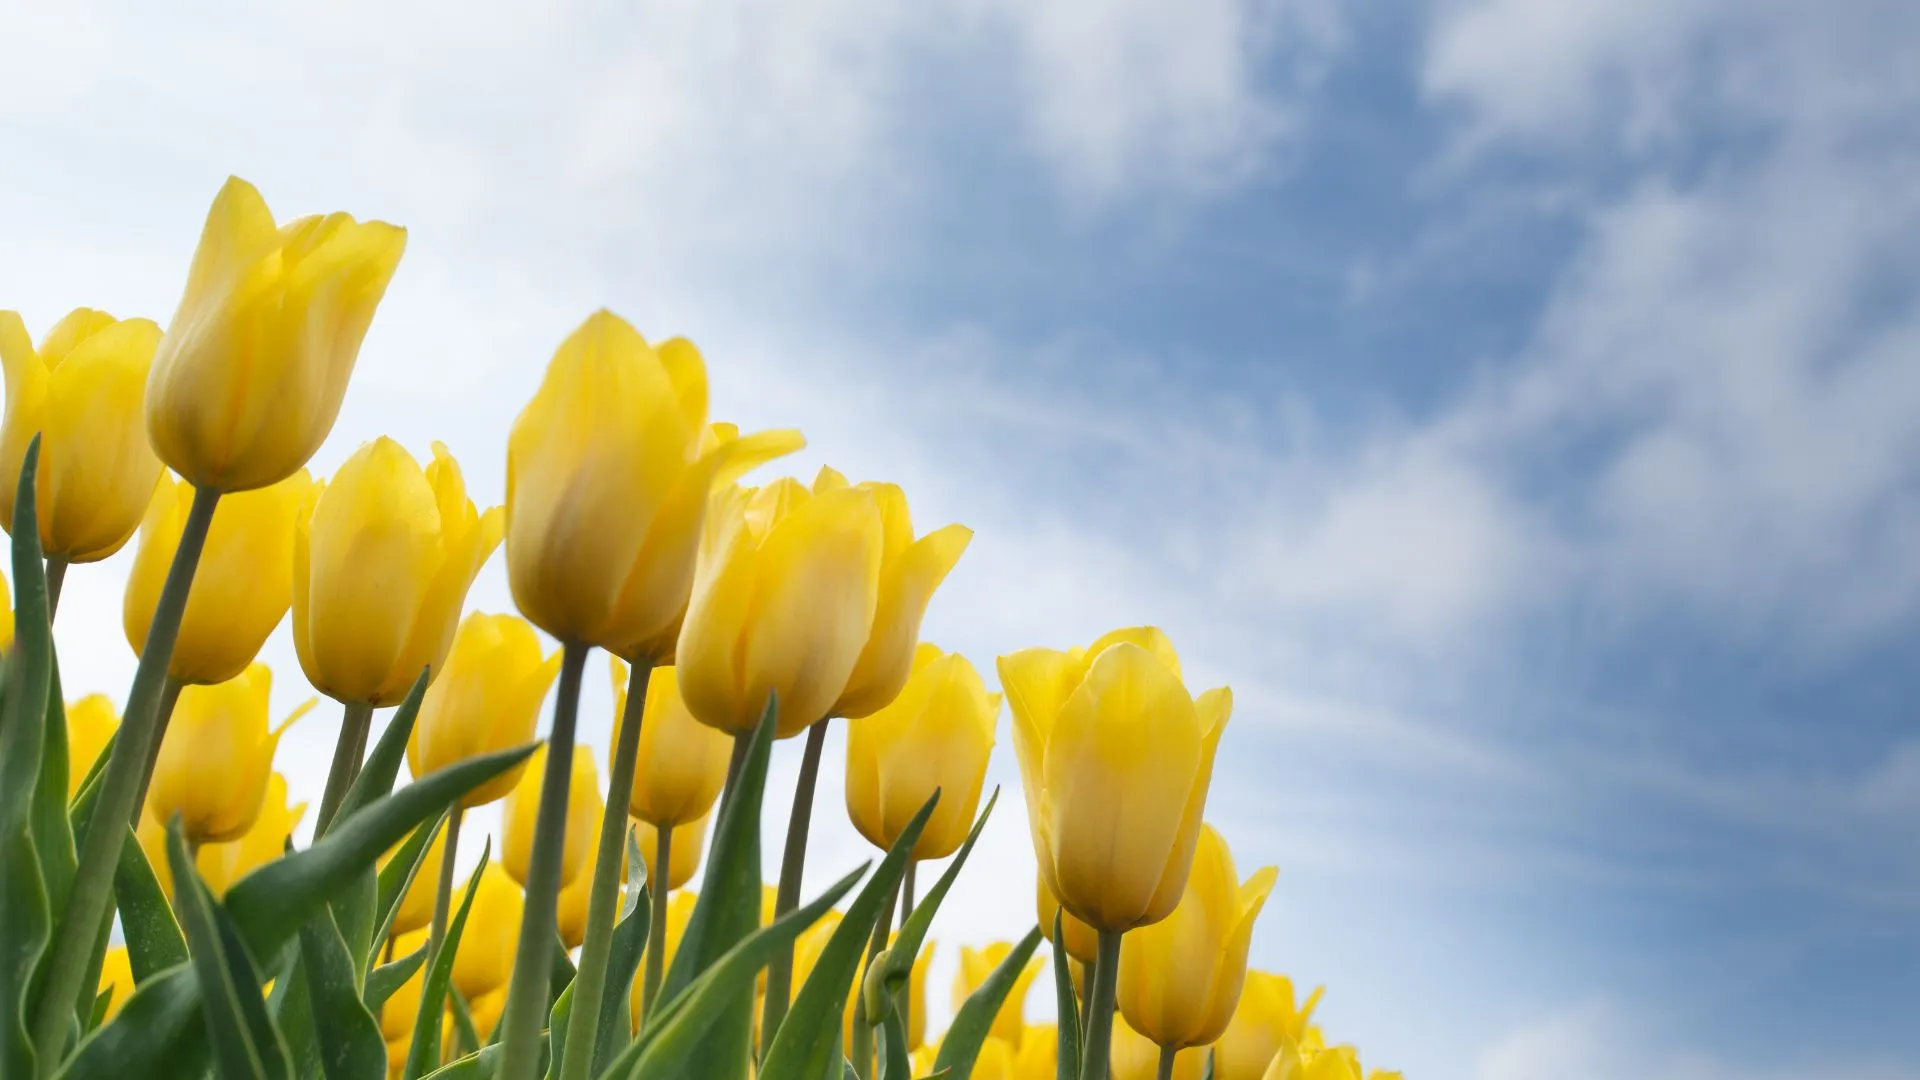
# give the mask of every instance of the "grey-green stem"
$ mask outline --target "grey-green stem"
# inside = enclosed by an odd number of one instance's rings
[[[1085,1033],[1082,1062],[1081,1080],[1107,1080],[1110,1071],[1109,1066],[1113,1020],[1122,932],[1103,930],[1098,931],[1098,950],[1096,963],[1089,975],[1091,982],[1088,1020],[1083,1029]]]
[[[153,772],[157,765],[158,758],[164,744],[164,739],[184,684],[169,674],[164,682],[158,707],[154,736],[149,749],[145,766],[132,810],[130,824],[137,830]]]
[[[372,705],[364,702],[345,702],[343,706],[343,718],[316,823],[314,836],[316,840],[325,835],[360,768],[363,758],[373,710]]]
[[[1157,1069],[1157,1080],[1172,1080],[1177,1051],[1174,1047],[1160,1046]]]
[[[656,856],[653,865],[658,868],[657,880],[650,880],[651,919],[643,980],[643,1015],[653,1011],[664,973],[664,965],[668,941],[668,906],[673,827],[657,828]]]
[[[56,615],[64,581],[69,562],[65,556],[50,556],[46,558],[45,570],[48,593],[48,613],[50,623]]]
[[[774,911],[775,919],[798,907],[820,762],[830,717],[815,723],[808,729],[786,837]],[[793,948],[790,944],[775,952],[768,968],[761,1029],[763,1040],[770,1045],[790,1005]]]

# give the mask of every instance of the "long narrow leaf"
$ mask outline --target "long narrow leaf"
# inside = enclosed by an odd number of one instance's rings
[[[35,966],[50,937],[51,918],[30,833],[23,830],[0,840],[0,1076],[34,1076],[35,1054],[27,1029],[26,1008],[30,999],[28,985]]]
[[[902,1017],[897,1009],[887,1010],[885,1018],[878,1027],[878,1040],[879,1080],[913,1080],[911,1064],[907,1047],[907,1037]]]
[[[201,994],[193,965],[183,964],[154,975],[139,986],[113,1019],[92,1033],[65,1064],[59,1080],[125,1080],[130,1075],[162,1077],[197,1077],[208,1073],[210,1043],[203,1037],[189,1037],[201,1011]]]
[[[348,945],[328,910],[323,908],[302,928],[299,939],[304,973],[321,1064],[327,1080],[365,1080],[383,1076],[387,1061],[385,1045],[378,1022],[362,1000],[360,979]]]
[[[389,964],[375,968],[367,978],[363,999],[368,1009],[377,1013],[391,996],[413,976],[426,960],[428,946],[423,946]]]
[[[555,1080],[559,1076],[564,1060],[564,1051],[571,1018],[574,984],[569,984],[556,998],[550,1008],[547,1033],[548,1047],[548,1067],[545,1074],[546,1080]]]
[[[1077,1080],[1080,1070],[1080,1046],[1082,1035],[1079,1027],[1078,1006],[1064,935],[1064,912],[1057,909],[1051,947],[1056,1000],[1058,1039],[1056,1070],[1056,1080]]]
[[[419,826],[394,853],[377,877],[376,920],[371,942],[372,953],[377,953],[388,939],[402,902],[415,880],[435,837],[448,820],[444,814]]]
[[[265,1016],[257,982],[247,986],[235,977],[235,965],[229,962],[210,896],[200,881],[184,838],[178,814],[167,826],[167,851],[193,967],[202,992],[202,1013],[222,1080],[278,1080],[293,1073],[285,1048],[276,1042],[262,1046],[244,1001],[250,996]]]
[[[428,672],[423,669],[396,711],[345,795],[335,816],[336,824],[391,793],[429,681]]]
[[[626,838],[628,878],[622,909],[610,941],[606,988],[602,1000],[591,1075],[598,1076],[632,1041],[630,998],[633,983],[651,932],[651,909],[645,861],[634,830],[630,827]]]
[[[478,1053],[467,1056],[448,1064],[428,1075],[424,1080],[490,1080],[496,1071],[501,1049],[497,1044],[491,1044],[482,1048]]]
[[[18,480],[12,525],[11,565],[15,589],[14,622],[16,636],[7,656],[8,668],[4,706],[0,706],[0,843],[8,840],[26,826],[40,770],[53,655],[44,560],[38,534],[35,489],[41,438],[36,434],[26,450]]]
[[[59,912],[65,909],[75,872],[76,854],[67,801],[68,783],[68,753],[65,712],[56,657],[49,657],[50,678],[41,739],[41,762],[30,812],[30,823],[50,911]],[[85,1004],[90,1008],[92,992],[89,987]]]
[[[1043,937],[1041,930],[1036,926],[1023,938],[1003,961],[961,1006],[940,1045],[935,1062],[936,1069],[949,1068],[954,1076],[969,1077],[980,1048],[990,1031],[993,1021]]]
[[[405,1080],[415,1080],[435,1070],[439,1064],[442,1013],[457,950],[490,853],[491,842],[489,838],[480,861],[472,873],[458,909],[449,923],[438,951],[433,957],[424,980],[404,1074]]]
[[[137,985],[155,973],[188,961],[188,949],[172,908],[132,829],[128,827],[115,872],[114,892],[133,977]]]

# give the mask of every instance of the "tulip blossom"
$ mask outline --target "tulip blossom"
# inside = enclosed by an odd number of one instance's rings
[[[1287,976],[1251,970],[1246,973],[1238,1004],[1226,1029],[1214,1044],[1217,1080],[1260,1080],[1267,1065],[1285,1042],[1290,1040],[1297,1044],[1304,1038],[1313,1012],[1322,992],[1318,987],[1297,1006],[1293,984]]]
[[[590,871],[605,802],[599,791],[597,773],[592,752],[584,746],[576,746],[572,757],[560,868],[559,884],[563,887]],[[535,750],[516,786],[508,794],[502,809],[501,860],[507,872],[524,887],[528,880],[548,749],[544,743]]]
[[[505,986],[512,971],[524,904],[522,890],[498,863],[490,862],[482,872],[454,962],[452,980],[454,987],[470,1001]]]
[[[541,704],[560,669],[559,650],[543,657],[541,643],[531,627],[515,616],[471,613],[461,622],[440,677],[427,689],[408,748],[408,767],[417,778],[471,758],[532,742]],[[469,809],[499,799],[513,789],[525,768],[524,761],[475,788],[460,800]]]
[[[685,826],[711,813],[724,785],[733,743],[725,733],[696,721],[681,698],[675,667],[656,667],[649,674],[640,727],[633,786],[629,803],[630,815],[657,827]],[[617,658],[612,658],[615,729],[613,743],[617,746],[626,717],[628,668]]]
[[[851,721],[848,728],[846,794],[848,813],[860,834],[883,851],[890,848],[936,790],[942,794],[911,853],[916,860],[945,858],[960,847],[971,828],[982,790],[1002,698],[987,692],[974,667],[963,657],[922,642],[918,649],[913,673],[896,699],[869,716]]]
[[[306,802],[289,805],[286,778],[277,771],[271,774],[259,816],[245,834],[235,840],[201,847],[195,858],[196,868],[214,899],[221,899],[236,881],[282,856],[291,837],[304,815]]]
[[[1013,948],[1012,942],[999,941],[978,949],[962,945],[960,952],[960,965],[952,989],[952,1005],[956,1011],[1009,956]],[[990,1028],[991,1033],[1007,1041],[1010,1046],[1018,1046],[1024,1029],[1024,1004],[1030,988],[1045,966],[1044,958],[1034,956],[1016,977]]]
[[[396,910],[390,933],[396,937],[427,927],[432,918],[447,840],[448,830],[443,828],[436,832]],[[383,857],[380,864],[382,869],[393,856],[392,852]]]
[[[77,795],[91,768],[118,728],[119,718],[110,699],[103,694],[91,694],[67,705],[65,710],[67,742],[68,776],[68,801]]]
[[[147,811],[162,826],[175,814],[180,814],[185,835],[190,844],[224,843],[246,835],[260,815],[276,748],[286,728],[315,705],[311,699],[296,709],[276,728],[268,729],[268,713],[272,674],[265,664],[254,663],[238,678],[219,684],[187,687],[181,692],[156,762],[148,795]]]

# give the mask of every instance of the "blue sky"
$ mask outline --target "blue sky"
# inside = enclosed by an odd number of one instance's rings
[[[1326,1026],[1378,1064],[1436,1080],[1920,1077],[1920,724],[1920,242],[1920,9],[1894,0],[1455,0],[831,3],[338,5],[294,17],[223,5],[166,18],[133,4],[0,5],[9,56],[0,69],[0,298],[40,330],[78,303],[166,318],[208,200],[230,171],[255,181],[282,215],[340,208],[408,224],[412,243],[319,469],[375,434],[451,443],[480,493],[499,498],[503,435],[559,337],[599,304],[704,347],[722,414],[808,432],[802,470],[822,463],[907,484],[922,526],[965,520],[979,536],[929,617],[928,636],[976,658],[1149,620],[1170,630],[1197,681],[1232,683],[1238,703],[1210,808],[1244,866],[1282,867],[1255,961],[1327,985]],[[119,561],[72,574],[59,628],[70,683],[122,696],[133,663],[118,634]],[[986,879],[1031,874],[1018,812],[1004,814],[940,934],[948,942],[1017,934],[1031,901]],[[864,856],[836,815],[838,772],[827,769],[820,879]],[[316,793],[332,729],[316,723],[290,737],[282,766]],[[288,705],[304,695],[284,632],[268,647]],[[495,564],[474,603],[509,604]]]

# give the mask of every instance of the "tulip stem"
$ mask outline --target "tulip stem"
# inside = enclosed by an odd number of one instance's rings
[[[587,921],[572,1003],[583,1022],[570,1024],[563,1053],[560,1080],[586,1080],[591,1074],[615,917],[628,818],[651,664],[643,659],[632,663],[624,710],[611,768],[588,904]],[[664,860],[656,864],[661,878],[668,877]],[[671,830],[661,829],[663,851]]]
[[[164,738],[184,685],[178,678],[168,675],[164,682],[158,708],[154,735],[148,752],[146,765],[134,803],[130,823],[134,828],[138,828],[152,774],[157,766],[158,757],[164,744]]]
[[[1158,1063],[1156,1075],[1158,1080],[1172,1080],[1177,1050],[1173,1047],[1163,1045],[1159,1049]]]
[[[904,930],[911,915],[915,902],[917,860],[909,858],[904,869],[901,887],[901,901],[899,909],[899,929]],[[896,990],[896,1008],[902,1017],[902,1030],[910,1033],[912,1017],[911,966],[918,958],[909,958],[909,978]]]
[[[360,768],[371,723],[372,705],[364,702],[345,702],[343,709],[343,719],[318,814],[314,835],[315,841],[325,835]]]
[[[461,801],[456,800],[450,809],[445,828],[445,833],[430,929],[430,956],[437,952],[440,942],[444,939],[450,914],[451,896],[454,882],[457,848],[465,807]]]
[[[1081,1080],[1106,1080],[1109,1074],[1110,1051],[1122,932],[1102,929],[1098,931],[1097,961],[1089,975],[1091,982],[1088,1022],[1083,1029],[1085,1033],[1082,1063]]]
[[[651,919],[643,986],[643,1017],[651,1013],[664,973],[668,928],[668,900],[671,871],[671,844],[674,827],[658,827],[655,864],[658,879],[648,882],[651,904]]]
[[[497,1080],[534,1080],[544,1044],[542,1029],[548,1010],[548,993],[553,951],[558,942],[556,911],[574,752],[575,730],[584,665],[591,646],[569,641],[563,645],[563,659],[550,733],[547,741],[545,766],[525,892],[525,906],[505,1010],[500,1024],[502,1048]],[[596,1024],[596,1017],[582,1013],[582,1024]]]
[[[830,717],[812,725],[808,730],[787,832],[774,912],[776,919],[798,907],[818,773]],[[761,1031],[769,1046],[790,1005],[793,947],[791,943],[775,952],[768,969]]]
[[[751,745],[752,731],[733,733],[733,746],[724,787],[721,805],[725,805],[726,795],[731,794],[744,763]]]
[[[71,888],[50,949],[32,1027],[38,1075],[50,1077],[57,1068],[99,928],[108,916],[114,872],[139,795],[145,788],[167,674],[188,596],[220,495],[215,488],[197,487],[137,665],[119,735],[113,744],[93,813],[81,842]]]
[[[870,1080],[874,1075],[873,1061],[873,1029],[866,1005],[865,984],[868,970],[878,956],[886,947],[899,894],[899,887],[889,890],[882,910],[876,919],[866,954],[855,983],[856,997],[853,1031],[852,1059],[857,1075],[864,1080]]]
[[[50,556],[46,558],[45,571],[47,586],[49,622],[51,622],[57,612],[58,605],[69,562],[65,556]]]

